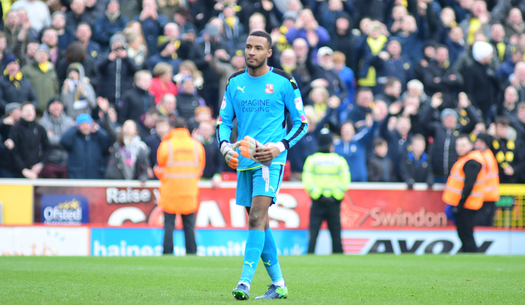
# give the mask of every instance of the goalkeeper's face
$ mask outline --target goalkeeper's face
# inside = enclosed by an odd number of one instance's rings
[[[249,36],[246,43],[245,50],[245,58],[247,67],[251,69],[257,69],[267,64],[267,58],[271,56],[272,52],[267,39],[265,37],[255,36]]]

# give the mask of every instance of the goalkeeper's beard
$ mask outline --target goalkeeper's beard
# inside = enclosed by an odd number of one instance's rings
[[[256,70],[260,68],[265,65],[266,65],[267,61],[268,60],[265,60],[259,64],[258,65],[250,64],[249,65],[248,61],[246,57],[245,60],[246,65],[249,69]]]

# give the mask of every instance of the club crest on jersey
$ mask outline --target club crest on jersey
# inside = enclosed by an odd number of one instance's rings
[[[265,93],[268,94],[272,94],[273,92],[273,84],[267,84],[266,86]]]

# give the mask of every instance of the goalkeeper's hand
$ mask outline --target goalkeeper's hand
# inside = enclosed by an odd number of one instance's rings
[[[225,142],[221,145],[220,150],[222,155],[224,156],[225,160],[229,167],[233,169],[237,169],[239,160],[238,159],[239,155],[236,151],[236,149],[240,146],[240,142],[237,142],[233,144]]]
[[[246,136],[240,143],[240,147],[241,155],[254,161],[260,163],[267,165],[270,165],[272,160],[280,154],[284,149],[284,146],[281,142],[281,145],[273,143],[267,143],[265,146],[253,138]],[[282,146],[282,151],[281,150],[280,146]]]

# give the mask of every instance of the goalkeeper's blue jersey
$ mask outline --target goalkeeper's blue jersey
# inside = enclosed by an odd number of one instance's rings
[[[220,146],[224,141],[229,142],[233,125],[232,120],[237,117],[238,135],[238,140],[243,139],[247,134],[263,144],[283,142],[287,150],[296,143],[306,132],[307,124],[300,92],[294,78],[289,74],[281,70],[270,67],[270,71],[261,77],[253,77],[249,75],[247,70],[237,72],[231,76],[227,84],[221,106],[217,129],[217,137]],[[261,164],[239,155],[239,163],[238,170],[248,170],[261,166]],[[286,161],[287,151],[285,150],[271,162],[284,165]],[[292,118],[293,126],[287,133],[286,123],[288,115]]]

